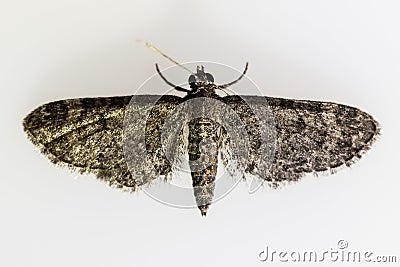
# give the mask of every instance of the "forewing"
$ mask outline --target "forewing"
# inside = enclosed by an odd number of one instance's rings
[[[132,96],[90,98],[72,99],[52,102],[39,107],[32,112],[23,120],[23,128],[31,140],[53,163],[66,166],[84,173],[94,173],[99,178],[107,181],[111,184],[118,187],[128,187],[134,190],[139,186],[130,174],[124,157],[123,146],[123,134],[125,111],[128,104],[133,109],[145,112],[151,110],[154,104],[161,97],[156,95],[135,96],[135,102],[130,102]]]
[[[379,134],[379,125],[370,115],[356,108],[335,103],[263,97],[254,96],[253,98],[261,98],[251,106],[257,114],[258,109],[262,110],[267,108],[271,111],[276,134],[274,156],[271,163],[259,161],[254,169],[248,172],[268,181],[273,187],[285,182],[296,181],[306,173],[333,172],[342,166],[349,166],[368,149]],[[229,96],[227,101],[239,111],[241,106],[238,96]],[[252,134],[259,135],[256,129]]]

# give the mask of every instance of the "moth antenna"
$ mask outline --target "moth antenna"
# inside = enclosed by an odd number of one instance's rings
[[[192,72],[192,71],[185,67],[175,60],[170,57],[154,46],[148,42],[147,42],[143,40],[136,40],[136,41],[141,43],[152,50],[158,53],[164,57],[178,66],[184,69],[190,73],[194,75],[196,74]]]
[[[226,88],[236,83],[243,78],[246,73],[248,69],[248,62],[246,62],[245,68],[241,75],[235,80],[229,83],[221,85],[218,86],[221,88]]]

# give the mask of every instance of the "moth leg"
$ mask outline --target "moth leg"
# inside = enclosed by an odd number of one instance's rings
[[[177,86],[170,82],[164,77],[159,69],[157,62],[156,65],[155,63],[156,69],[158,73],[165,82],[169,85],[173,87],[174,87],[175,90],[185,92],[187,93],[192,92],[190,90],[183,88],[179,86]]]
[[[243,78],[243,77],[246,73],[248,69],[248,62],[246,62],[245,68],[242,74],[235,80],[231,82],[226,84],[221,85],[217,86],[222,89],[226,88],[236,83]]]

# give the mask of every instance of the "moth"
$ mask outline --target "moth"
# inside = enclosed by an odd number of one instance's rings
[[[68,167],[81,173],[93,173],[100,179],[115,187],[135,191],[151,184],[158,176],[167,177],[174,172],[174,161],[179,154],[185,154],[189,162],[190,171],[195,200],[202,215],[206,215],[208,208],[213,200],[219,155],[223,163],[233,174],[238,167],[243,177],[250,174],[260,179],[272,187],[277,187],[284,183],[297,181],[308,173],[332,173],[344,166],[350,166],[368,150],[379,134],[380,128],[378,122],[369,114],[351,106],[327,102],[288,99],[260,96],[242,96],[234,95],[222,96],[218,93],[239,81],[246,74],[248,63],[239,78],[227,84],[217,85],[212,74],[205,71],[204,67],[200,66],[188,78],[189,89],[175,85],[167,80],[156,65],[156,69],[161,78],[176,90],[185,93],[184,97],[173,95],[144,95],[86,98],[60,100],[39,106],[23,119],[23,128],[30,140],[55,164]],[[174,115],[174,110],[186,103],[194,103],[195,105],[181,111],[180,116]],[[186,119],[184,125],[179,124],[189,111],[197,110],[197,116]],[[140,149],[145,152],[138,159],[135,151]],[[177,140],[170,140],[168,135],[174,133]],[[171,154],[165,153],[165,146],[170,146]],[[164,126],[168,122],[170,126],[166,131]],[[239,156],[233,153],[237,149]]]

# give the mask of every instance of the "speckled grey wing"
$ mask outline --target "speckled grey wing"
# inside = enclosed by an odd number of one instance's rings
[[[274,187],[287,182],[296,181],[307,173],[332,172],[343,166],[349,166],[362,156],[370,147],[379,134],[379,126],[372,116],[356,108],[340,104],[325,102],[283,99],[279,98],[251,96],[255,100],[252,109],[256,110],[269,109],[274,119],[269,122],[274,124],[276,135],[272,162],[255,161],[256,166],[248,170],[248,172],[261,178]],[[240,112],[245,108],[239,96],[229,96],[224,99],[232,108]],[[249,115],[244,114],[245,120],[257,122],[257,120]],[[256,127],[249,127],[254,130],[250,134],[256,136],[260,134]]]
[[[55,164],[69,167],[82,173],[93,173],[100,179],[107,181],[112,186],[135,189],[140,186],[132,177],[125,160],[123,149],[123,134],[125,111],[127,106],[138,111],[148,112],[152,109],[154,104],[160,97],[156,95],[135,96],[135,102],[131,102],[131,96],[87,98],[63,100],[52,102],[39,107],[26,116],[23,122],[24,129],[31,141]],[[161,107],[165,103],[158,103]]]

